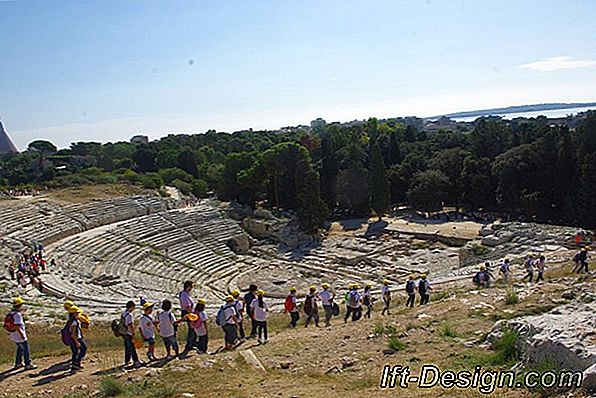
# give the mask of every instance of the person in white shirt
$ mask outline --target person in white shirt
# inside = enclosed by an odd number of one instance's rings
[[[382,292],[381,290],[382,295],[382,299],[384,304],[384,307],[382,311],[382,315],[386,315],[384,314],[390,315],[389,308],[390,308],[391,298],[391,292],[389,286],[389,281],[384,279],[383,283]]]
[[[175,356],[179,356],[179,348],[176,336],[176,329],[179,322],[176,319],[175,315],[171,311],[172,307],[172,303],[169,299],[162,302],[162,312],[158,316],[158,323],[159,333],[163,340],[166,349],[167,359],[171,359],[171,350],[174,349]]]
[[[346,313],[344,317],[344,322],[347,322],[351,315],[352,321],[356,321],[360,319],[362,314],[361,301],[361,297],[359,291],[358,293],[359,285],[357,284],[349,284],[349,291],[346,295]]]
[[[245,340],[245,332],[243,326],[244,300],[240,298],[240,292],[237,288],[231,292],[232,297],[234,298],[234,302],[238,317],[238,322],[237,326],[240,340],[243,341]]]
[[[150,361],[156,361],[155,352],[155,321],[152,315],[154,307],[154,303],[145,302],[143,305],[143,313],[139,321],[139,330],[144,341],[149,344],[147,356]]]
[[[188,280],[184,282],[183,289],[179,294],[179,298],[181,311],[181,318],[185,318],[186,314],[192,313],[195,307],[195,303],[191,293],[193,289],[194,285],[192,281]],[[188,330],[186,342],[186,345],[182,354],[182,356],[186,356],[195,346],[196,340],[196,335],[194,331],[190,326],[189,322],[187,320],[188,326]]]
[[[333,300],[335,295],[330,289],[330,285],[327,283],[323,283],[322,288],[323,290],[319,292],[317,296],[321,302],[325,313],[325,326],[328,327],[330,326],[330,321],[333,315]]]
[[[206,304],[206,300],[202,299],[199,299],[195,308],[195,313],[197,316],[197,320],[191,324],[195,330],[195,332],[198,337],[197,345],[197,349],[200,354],[206,354],[208,349],[208,332],[207,317],[205,311]]]
[[[134,367],[139,367],[142,365],[139,360],[133,340],[135,335],[134,326],[133,313],[136,307],[134,301],[128,301],[126,305],[126,309],[122,315],[122,320],[124,325],[126,329],[126,332],[123,337],[124,341],[125,355],[125,361],[124,366],[128,366],[132,359]]]
[[[258,340],[260,344],[266,344],[268,339],[267,328],[267,319],[269,306],[264,300],[265,291],[261,290],[257,290],[257,299],[253,300],[251,304],[257,328]]]
[[[12,318],[12,323],[10,333],[10,338],[16,345],[16,353],[14,369],[18,369],[22,367],[24,362],[26,370],[32,370],[37,368],[37,366],[33,365],[31,361],[30,352],[26,331],[26,329],[22,314],[22,307],[25,301],[19,297],[13,299],[13,305],[12,309],[7,316]]]
[[[234,298],[230,295],[225,297],[225,304],[222,308],[223,314],[223,324],[221,325],[224,331],[225,349],[228,350],[232,350],[237,339],[237,326],[238,316],[236,308],[234,304]]]

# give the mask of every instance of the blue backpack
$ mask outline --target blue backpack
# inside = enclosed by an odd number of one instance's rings
[[[225,315],[225,310],[230,307],[234,307],[235,309],[234,305],[222,305],[219,309],[216,318],[216,324],[219,326],[223,326],[227,323],[227,319]]]

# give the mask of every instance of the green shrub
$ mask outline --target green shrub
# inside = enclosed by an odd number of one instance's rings
[[[501,337],[496,341],[492,345],[493,350],[495,350],[495,355],[492,362],[496,365],[507,364],[520,358],[519,357],[517,349],[517,344],[519,337],[519,333],[511,329],[506,329]]]
[[[396,336],[393,336],[389,338],[388,343],[388,347],[396,351],[398,351],[402,350],[406,348],[406,344],[398,339]]]
[[[114,377],[111,376],[101,379],[100,384],[100,389],[99,387],[100,392],[103,397],[115,397],[124,393],[125,389],[122,383]]]
[[[192,182],[192,194],[198,198],[206,197],[207,191],[208,191],[208,187],[207,182],[201,179],[194,179]]]
[[[513,305],[518,303],[519,302],[519,298],[517,292],[512,288],[508,288],[505,295],[505,301],[506,305]]]
[[[178,189],[181,193],[185,195],[189,195],[190,194],[192,190],[192,186],[188,183],[178,179],[172,181],[172,185]]]
[[[444,322],[440,330],[440,334],[442,337],[449,338],[454,338],[459,337],[459,333],[455,327],[455,326],[448,322]]]
[[[373,329],[373,334],[378,335],[384,335],[385,333],[385,329],[384,325],[379,323],[380,324],[376,324]]]
[[[169,168],[167,169],[163,169],[159,170],[159,174],[165,183],[169,184],[176,180],[180,180],[189,183],[193,180],[193,176],[181,169],[177,168]]]
[[[476,244],[472,246],[471,249],[475,256],[483,256],[487,254],[490,250],[490,249],[485,246],[477,244]]]

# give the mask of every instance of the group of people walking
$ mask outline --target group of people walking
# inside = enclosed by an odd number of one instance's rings
[[[112,320],[111,327],[114,335],[123,339],[124,351],[124,366],[141,367],[142,363],[137,352],[142,346],[147,346],[147,359],[152,362],[158,359],[155,354],[156,338],[159,334],[165,347],[167,360],[186,357],[192,350],[202,355],[208,352],[208,334],[210,321],[206,312],[206,300],[193,298],[194,282],[186,281],[178,295],[181,313],[179,318],[174,314],[172,301],[166,299],[161,302],[159,312],[154,309],[159,304],[140,299],[141,315],[135,319],[136,302],[127,301],[125,309],[118,319]],[[340,301],[329,283],[322,283],[320,287],[310,286],[302,301],[297,297],[297,287],[291,287],[284,301],[284,313],[289,315],[289,327],[296,328],[303,312],[305,317],[304,327],[308,328],[312,324],[319,328],[322,320],[325,327],[330,327],[332,318],[340,314],[340,304],[342,300],[345,307],[343,322],[357,321],[363,317],[370,319],[376,299],[373,295],[373,285],[368,283],[362,288],[358,283],[351,283]],[[224,298],[224,303],[220,306],[214,321],[222,329],[225,343],[222,350],[231,350],[248,339],[256,338],[259,344],[266,344],[268,340],[267,322],[270,311],[270,306],[263,290],[252,283],[243,297],[239,290],[234,290]],[[72,351],[71,370],[80,370],[87,351],[84,335],[90,324],[89,316],[72,301],[67,300],[63,303],[68,318],[61,332],[62,340]],[[32,363],[22,310],[25,303],[20,297],[13,298],[11,311],[5,316],[4,327],[16,346],[15,369],[23,367],[28,370],[37,368]],[[420,305],[429,304],[432,288],[426,274],[421,274],[417,279],[413,274],[408,277],[404,287],[407,298],[405,305],[413,308],[418,293]],[[547,262],[544,256],[528,255],[524,262],[525,275],[522,280],[534,281],[534,272],[538,273],[535,282],[543,281]],[[390,280],[384,280],[380,290],[380,298],[384,305],[380,315],[390,315],[392,296]],[[485,263],[473,277],[474,283],[489,288],[491,279],[495,279],[490,270],[490,263]],[[572,258],[575,264],[574,272],[588,272],[588,248],[584,247]],[[43,267],[41,252],[23,257],[23,263],[30,268]],[[506,258],[498,268],[506,282],[512,281],[511,262]],[[187,324],[186,342],[182,351],[179,346],[177,335],[181,324]]]

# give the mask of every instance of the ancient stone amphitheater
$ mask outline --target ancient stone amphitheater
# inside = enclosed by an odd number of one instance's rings
[[[400,287],[407,275],[413,272],[431,272],[434,281],[468,277],[477,264],[469,259],[470,243],[493,235],[477,225],[467,234],[441,233],[426,225],[417,229],[406,228],[403,223],[381,225],[382,234],[365,222],[353,229],[345,224],[340,233],[334,234],[332,225],[329,236],[319,244],[303,244],[293,248],[284,245],[268,219],[230,217],[230,207],[208,199],[193,207],[184,207],[178,202],[153,196],[130,196],[77,204],[62,204],[43,198],[0,202],[0,261],[6,265],[21,251],[35,243],[44,245],[46,259],[56,259],[57,264],[42,274],[44,295],[30,287],[23,294],[32,300],[58,305],[65,296],[74,299],[97,315],[112,313],[130,299],[146,298],[152,300],[174,299],[183,282],[189,278],[197,283],[197,295],[207,299],[211,310],[218,306],[225,295],[234,288],[244,289],[253,281],[265,289],[269,297],[280,303],[290,287],[295,286],[304,293],[309,285],[328,281],[340,292],[350,282],[372,282],[376,289],[384,278]],[[522,256],[534,242],[531,237],[521,238],[510,233],[494,250],[493,260],[512,253]],[[542,236],[550,246],[541,250],[557,251],[572,232],[566,231],[567,235],[558,233]],[[6,302],[14,290],[7,288],[1,299]],[[504,235],[506,231],[497,227],[493,234],[496,238]],[[2,278],[9,280],[4,270]]]

